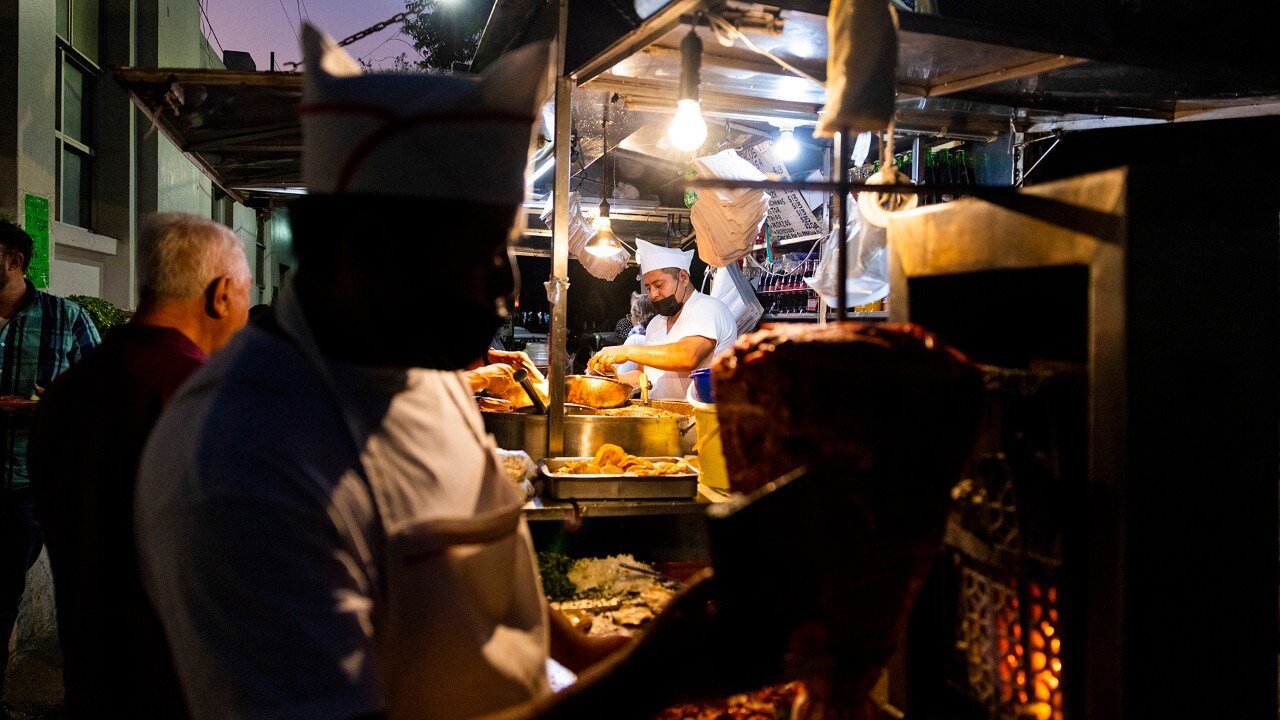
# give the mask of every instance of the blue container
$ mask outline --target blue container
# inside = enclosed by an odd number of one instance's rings
[[[691,372],[690,374],[694,387],[694,397],[700,402],[711,404],[715,401],[710,368],[703,368]]]

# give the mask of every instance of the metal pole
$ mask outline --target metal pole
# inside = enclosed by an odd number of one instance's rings
[[[569,203],[571,103],[574,81],[565,77],[564,56],[567,34],[568,0],[560,0],[557,51],[557,78],[555,92],[555,150],[553,211],[554,219],[552,250],[552,275],[547,286],[549,299],[552,303],[549,356],[549,405],[547,443],[547,457],[562,455],[564,447],[564,428],[565,370],[567,354],[567,324]]]
[[[848,197],[851,187],[849,178],[848,157],[849,153],[847,128],[835,133],[833,157],[835,163],[836,177],[838,240],[836,258],[838,269],[837,304],[837,319],[843,322],[846,318],[847,292],[847,280],[848,270],[846,262],[846,246],[848,239]]]
[[[922,144],[920,136],[915,136],[912,142],[912,161],[910,177],[913,184],[919,184],[921,167],[922,164],[921,157]]]

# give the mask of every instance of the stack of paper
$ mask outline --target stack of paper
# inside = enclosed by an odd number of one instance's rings
[[[747,189],[705,188],[700,190],[698,199],[691,208],[691,222],[695,231],[699,255],[709,266],[723,267],[750,252],[759,233],[768,210],[769,195],[762,190]],[[765,180],[765,176],[753,165],[740,157],[733,148],[716,154],[695,159],[693,165],[700,179],[751,180]]]

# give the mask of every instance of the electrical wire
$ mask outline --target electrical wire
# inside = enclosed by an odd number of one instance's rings
[[[201,12],[212,36],[220,51],[225,55],[226,52],[221,45],[220,41],[217,36],[212,24],[207,14],[205,7],[205,2],[198,2]]]
[[[282,0],[278,0],[280,6],[286,17],[288,25],[295,38],[295,40],[300,47],[301,43],[296,28],[294,28],[292,17],[288,13],[286,8]]]
[[[742,41],[747,48],[769,59],[790,72],[825,87],[825,83],[799,69],[772,53],[758,46],[754,42],[731,23],[720,15],[708,12],[706,16],[710,22],[714,31]]]
[[[397,38],[403,31],[401,30],[391,35],[371,50],[360,56],[358,59],[363,60],[384,46],[392,40]]]

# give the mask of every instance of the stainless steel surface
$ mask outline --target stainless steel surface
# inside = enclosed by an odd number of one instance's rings
[[[562,522],[575,516],[583,518],[688,515],[704,515],[709,504],[700,502],[696,499],[686,499],[570,501],[536,497],[527,504],[523,511],[526,518],[531,521],[547,521]]]
[[[835,160],[836,186],[834,190],[836,197],[838,233],[838,241],[836,250],[837,276],[837,320],[845,321],[847,313],[847,279],[848,271],[846,258],[848,237],[849,189],[849,169],[851,148],[847,128],[835,133],[833,144],[833,156]]]
[[[573,80],[565,77],[564,50],[567,40],[568,0],[560,0],[558,9],[557,76],[555,98],[555,136],[562,139],[555,147],[554,212],[554,226],[552,250],[552,274],[549,285],[552,296],[549,379],[549,414],[541,447],[531,455],[539,456],[563,454],[565,450],[564,437],[565,368],[567,356],[568,262],[570,145],[567,139],[570,135],[572,118],[571,101],[575,84]]]
[[[594,455],[601,445],[608,443],[618,445],[631,454],[647,457],[658,456],[679,456],[685,454],[695,440],[695,432],[690,431],[691,423],[683,418],[639,418],[568,414],[564,416],[563,436],[564,450],[562,455],[581,456]],[[499,447],[510,450],[523,450],[535,459],[547,457],[547,432],[549,415],[481,412],[486,430],[494,436]]]
[[[596,408],[616,408],[626,405],[633,389],[632,386],[615,379],[601,376],[579,375],[571,375],[564,378],[565,402],[585,405]]]
[[[680,24],[682,16],[697,9],[703,4],[703,0],[674,0],[645,19],[638,28],[620,38],[581,67],[571,72],[571,76],[576,82],[583,84],[646,47]]]
[[[570,461],[590,460],[591,456],[547,458],[539,464],[543,486],[543,493],[549,497],[561,499],[633,499],[692,498],[697,496],[698,476],[696,472],[674,475],[643,477],[621,475],[593,474],[555,475],[555,471],[563,467]],[[680,459],[675,457],[645,457],[650,461],[674,462]]]
[[[1015,212],[971,197],[894,214],[889,223],[890,317],[895,323],[912,321],[909,288],[912,278],[1073,265],[1089,267],[1089,462],[1090,486],[1088,516],[1099,521],[1091,525],[1087,564],[1090,569],[1087,616],[1110,621],[1108,631],[1082,635],[1081,646],[1090,648],[1082,676],[1087,687],[1106,696],[1122,696],[1124,668],[1095,660],[1126,658],[1127,621],[1123,577],[1125,573],[1123,511],[1116,503],[1124,502],[1129,470],[1126,457],[1129,427],[1128,386],[1132,381],[1126,369],[1128,326],[1126,276],[1135,269],[1127,266],[1125,238],[1106,238],[1071,230],[1028,213]],[[1022,194],[1049,199],[1109,218],[1119,230],[1126,227],[1129,170],[1121,168],[1023,189]],[[1085,710],[1081,717],[1111,716]]]

